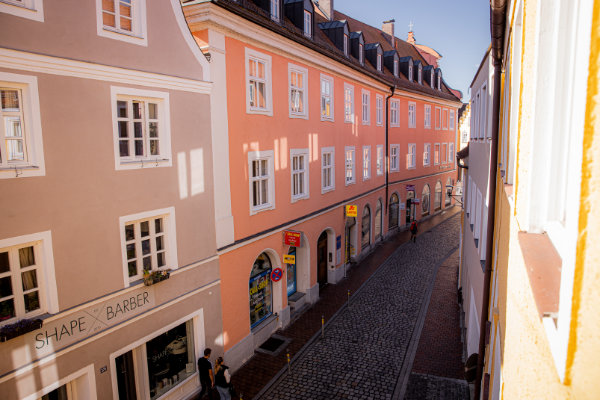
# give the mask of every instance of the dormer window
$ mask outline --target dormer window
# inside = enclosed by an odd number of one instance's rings
[[[349,40],[349,38],[347,34],[344,34],[343,45],[343,51],[345,56],[348,56]]]
[[[438,74],[437,79],[437,89],[440,90],[441,90],[441,76],[442,75]]]
[[[435,75],[433,71],[431,71],[430,82],[431,89],[432,88],[434,88],[434,83]]]
[[[422,84],[422,69],[421,65],[419,65],[418,70],[418,83],[421,84]]]
[[[413,66],[409,64],[408,69],[408,78],[411,83],[413,80]],[[394,73],[396,77],[397,75],[397,61],[395,61],[394,64]]]
[[[279,21],[279,14],[280,16],[279,9],[279,0],[272,0],[270,1],[271,7],[271,19],[275,21]]]
[[[381,54],[377,54],[377,69],[378,71],[382,71],[382,56]]]
[[[363,44],[360,43],[359,46],[359,63],[362,65],[364,65],[364,48]]]
[[[306,10],[304,10],[304,35],[309,38],[312,37],[312,16],[310,11]]]

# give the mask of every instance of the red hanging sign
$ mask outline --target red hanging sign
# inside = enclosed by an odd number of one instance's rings
[[[300,247],[301,243],[301,234],[300,232],[288,231],[284,231],[284,244],[287,245],[291,246]]]

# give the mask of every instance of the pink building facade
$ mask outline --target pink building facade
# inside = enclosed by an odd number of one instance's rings
[[[341,281],[349,269],[373,250],[377,243],[398,230],[406,228],[412,218],[422,220],[454,204],[445,187],[456,180],[457,111],[461,104],[444,83],[440,70],[428,65],[415,47],[393,36],[393,20],[379,30],[333,10],[333,2],[321,1],[321,8],[309,0],[287,1],[256,1],[187,2],[183,7],[189,26],[203,52],[210,53],[213,90],[213,145],[218,151],[214,164],[216,234],[220,268],[225,360],[233,369],[240,367],[276,329],[287,326],[304,308],[318,300],[320,287]]]
[[[218,259],[215,240],[210,65],[189,32],[179,1],[86,1],[0,1],[0,194],[0,353],[0,397],[8,399],[64,398],[73,399],[183,398],[199,391],[196,361],[206,346],[222,352],[222,324]]]

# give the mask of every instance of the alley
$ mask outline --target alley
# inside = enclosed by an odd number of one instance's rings
[[[294,357],[290,374],[283,372],[256,397],[264,399],[398,399],[404,396],[414,357],[427,310],[428,302],[438,268],[456,251],[458,244],[459,215],[455,215],[439,225],[421,233],[416,243],[404,243],[392,254],[350,300],[350,305],[341,309],[326,325],[324,339],[318,334]],[[460,388],[454,392],[465,394],[466,384],[456,383]]]

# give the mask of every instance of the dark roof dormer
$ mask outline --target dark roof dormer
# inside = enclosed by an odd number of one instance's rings
[[[413,60],[413,77],[418,83],[422,85],[423,83],[423,65],[421,61],[419,60]]]
[[[364,65],[364,37],[361,31],[357,32],[350,32],[350,49],[352,56],[358,60],[361,65]]]
[[[407,56],[399,59],[400,72],[406,76],[409,81],[413,81],[413,76],[412,74],[414,66],[414,62],[412,58],[413,57]]]
[[[265,11],[269,15],[271,19],[278,22],[281,21],[282,15],[282,0],[254,0],[254,4]]]
[[[423,76],[425,83],[426,84],[430,86],[432,88],[434,88],[435,84],[435,71],[433,66],[429,65],[428,65],[423,68]]]
[[[284,0],[284,14],[292,23],[295,26],[303,32],[306,37],[312,38],[314,30],[314,6],[311,0]]]
[[[388,50],[390,51],[385,51],[383,54],[384,61],[384,65],[392,72],[395,77],[398,77],[400,72],[399,67],[399,58],[398,54],[396,50]]]
[[[371,64],[376,69],[380,72],[383,72],[383,53],[382,46],[378,43],[369,43],[365,45],[365,54],[366,58]]]
[[[436,89],[441,91],[442,89],[442,72],[440,68],[436,68],[435,71],[435,87]]]
[[[320,22],[319,27],[327,36],[339,50],[343,52],[347,57],[349,54],[349,30],[348,26],[347,21],[343,20],[341,21],[332,21],[321,23]]]

